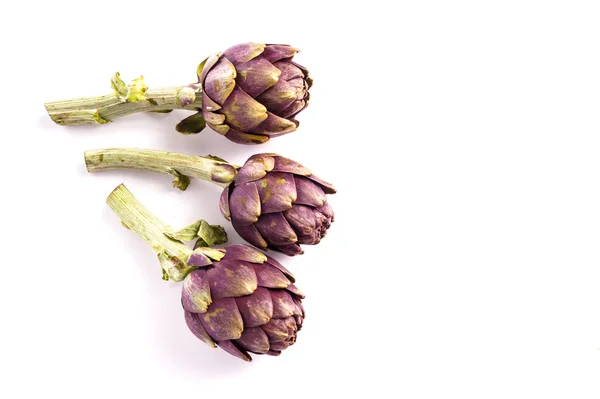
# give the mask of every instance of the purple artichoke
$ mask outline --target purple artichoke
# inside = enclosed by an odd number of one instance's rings
[[[122,183],[107,197],[107,203],[117,215],[124,226],[133,231],[146,241],[157,256],[162,269],[163,280],[183,281],[182,300],[186,322],[192,332],[205,343],[213,347],[219,346],[229,353],[246,361],[252,361],[248,352],[260,354],[279,355],[281,351],[294,344],[304,319],[304,310],[301,302],[304,296],[294,284],[295,277],[278,262],[252,247],[244,245],[234,245],[221,249],[210,248],[206,245],[221,244],[227,241],[224,229],[201,220],[193,223],[177,231],[160,220],[141,204]],[[197,239],[193,250],[182,242]]]
[[[307,106],[309,101],[309,89],[313,83],[306,68],[292,61],[293,57],[299,50],[287,45],[246,43],[233,46],[222,53],[210,57],[204,64],[199,82],[202,88],[202,113],[207,124],[214,130],[236,143],[249,144],[260,144],[271,138],[295,131],[299,123],[294,117]]]
[[[305,296],[295,287],[293,275],[275,260],[248,246],[242,245],[226,246],[224,257],[208,266],[191,271],[183,280],[182,302],[188,327],[200,340],[212,347],[218,346],[232,355],[247,361],[252,361],[249,353],[279,355],[281,351],[294,344],[297,332],[301,329],[304,316],[304,311],[301,301]]]
[[[275,154],[257,154],[250,157],[242,167],[235,166],[219,158],[212,156],[203,157],[162,151],[138,149],[115,148],[84,152],[86,165],[89,172],[114,169],[131,168],[163,173],[174,176],[173,186],[185,190],[190,182],[190,177],[206,180],[225,188],[221,195],[220,206],[223,216],[231,221],[236,231],[248,242],[264,250],[272,249],[290,255],[303,254],[301,244],[317,244],[323,238],[334,219],[334,214],[325,194],[333,194],[337,190],[330,184],[320,179],[305,167],[294,161]]]
[[[256,154],[249,158],[239,170],[233,182],[222,192],[220,206],[223,216],[232,222],[234,228],[242,238],[261,249],[272,249],[291,256],[304,253],[300,244],[317,244],[323,238],[334,219],[334,213],[325,196],[337,192],[333,186],[313,175],[311,171],[294,161],[275,154]]]
[[[46,110],[54,122],[60,125],[105,124],[123,116],[139,112],[169,112],[176,108],[197,112],[182,120],[175,128],[183,134],[200,133],[207,124],[214,130],[236,143],[249,144],[260,144],[274,137],[295,131],[299,124],[295,118],[309,103],[309,92],[312,82],[307,69],[293,61],[293,57],[299,50],[288,45],[245,43],[234,46],[203,61],[197,68],[198,82],[182,86],[163,87],[147,86],[142,76],[126,84],[117,72],[111,79],[112,93],[104,96],[80,98],[45,103]]]

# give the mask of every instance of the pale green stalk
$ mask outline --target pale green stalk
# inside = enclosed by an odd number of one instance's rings
[[[189,184],[189,177],[192,177],[212,182],[225,188],[234,180],[237,173],[237,167],[215,157],[206,157],[189,155],[163,151],[132,148],[110,148],[98,150],[89,150],[84,152],[85,163],[88,171],[92,172],[115,169],[134,169],[150,171],[172,175],[175,179],[173,185],[178,188],[185,190]]]
[[[147,242],[156,254],[163,269],[163,278],[170,278],[176,281],[182,281],[185,277],[194,267],[188,265],[189,257],[195,253],[213,260],[218,260],[223,256],[222,252],[209,248],[198,248],[193,250],[183,243],[181,239],[190,240],[199,238],[205,241],[211,241],[210,245],[224,244],[227,240],[224,229],[219,226],[211,226],[203,221],[199,221],[179,231],[174,231],[172,227],[164,223],[143,206],[122,183],[112,191],[106,201],[109,206],[121,220],[123,225],[137,234]]]
[[[184,109],[194,111],[202,108],[202,102],[199,88],[187,86],[165,87],[152,88],[146,86],[142,77],[135,79],[128,86],[123,82],[117,72],[110,81],[114,93],[96,97],[80,98],[68,100],[44,103],[49,115],[55,123],[62,125],[103,124],[111,121],[118,117],[140,112],[168,112],[174,109]]]

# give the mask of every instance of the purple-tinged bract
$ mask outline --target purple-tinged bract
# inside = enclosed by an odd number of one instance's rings
[[[186,322],[191,331],[203,342],[213,347],[219,346],[230,354],[247,361],[251,360],[249,353],[279,355],[281,351],[294,344],[297,333],[301,328],[305,313],[301,302],[304,296],[293,283],[294,276],[278,262],[257,250],[245,245],[234,245],[225,248],[224,257],[208,266],[190,272],[183,281],[182,300]]]
[[[234,182],[224,190],[221,196],[220,206],[222,214],[231,221],[234,228],[245,240],[257,247],[265,250],[272,249],[290,255],[303,254],[300,244],[314,245],[320,243],[334,219],[334,213],[327,201],[327,195],[337,192],[333,186],[315,176],[307,168],[296,162],[275,154],[255,154],[239,170]]]
[[[199,77],[202,90],[202,111],[205,121],[211,128],[234,142],[244,144],[260,144],[271,138],[295,131],[299,124],[295,118],[309,103],[309,88],[313,85],[307,69],[291,60],[299,50],[287,45],[245,43],[231,47],[223,52],[208,58]]]

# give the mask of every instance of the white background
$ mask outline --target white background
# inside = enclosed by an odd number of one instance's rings
[[[600,397],[600,10],[597,1],[531,1],[297,2],[176,1],[148,2],[79,1],[13,2],[4,6],[0,19],[2,91],[0,97],[2,275],[0,291],[0,397],[294,398],[307,397],[441,398],[596,398]],[[162,282],[158,262],[144,242],[122,226],[103,201],[112,189],[123,181],[150,210],[176,228],[199,218],[226,225],[232,243],[242,242],[217,210],[219,187],[195,180],[185,193],[172,188],[169,176],[119,171],[87,175],[82,150],[112,146],[133,146],[220,156],[239,164],[255,152],[277,152],[297,160],[337,186],[339,194],[329,197],[337,218],[324,242],[296,258],[275,256],[296,274],[299,286],[306,294],[307,320],[296,345],[277,358],[258,356],[249,364],[204,345],[188,331],[182,316],[179,285]],[[288,43],[302,49],[296,60],[310,68],[315,83],[310,107],[300,115],[300,130],[258,147],[237,145],[208,130],[195,136],[180,136],[173,128],[186,112],[130,116],[104,126],[67,128],[54,125],[45,114],[44,101],[110,93],[110,75],[118,70],[127,81],[143,74],[148,85],[178,85],[194,81],[196,65],[210,54],[245,41]]]

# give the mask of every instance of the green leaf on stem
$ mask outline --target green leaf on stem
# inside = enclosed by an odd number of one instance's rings
[[[186,118],[177,124],[176,129],[179,132],[183,134],[194,134],[198,133],[204,129],[206,125],[205,120],[201,112],[199,112]]]
[[[177,188],[183,191],[185,191],[191,182],[189,177],[180,173],[173,169],[170,173],[174,176],[174,179],[172,183],[173,187]]]
[[[197,68],[197,73],[198,81],[200,82],[201,77],[203,69],[208,59],[208,57],[200,63]]]
[[[203,220],[199,220],[175,232],[169,231],[165,231],[164,234],[171,239],[183,241],[192,241],[198,238],[196,245],[197,249],[199,240],[203,243],[203,247],[223,244],[227,242],[227,235],[224,228],[218,225],[211,225]]]
[[[222,226],[218,225],[211,225],[202,219],[200,225],[197,235],[201,239],[208,245],[205,246],[212,246],[224,244],[228,241],[226,230]]]
[[[147,91],[148,87],[145,85],[143,75],[138,78],[133,80],[129,85],[126,100],[129,102],[134,102],[141,101],[145,100],[145,92]]]
[[[117,72],[112,76],[111,81],[111,86],[114,93],[114,94],[124,102],[126,101],[128,91],[128,87],[120,77],[120,74],[121,73]]]
[[[172,239],[183,241],[191,241],[197,238],[200,227],[202,220],[199,220],[175,232],[171,232],[165,231],[164,234],[168,237]]]

